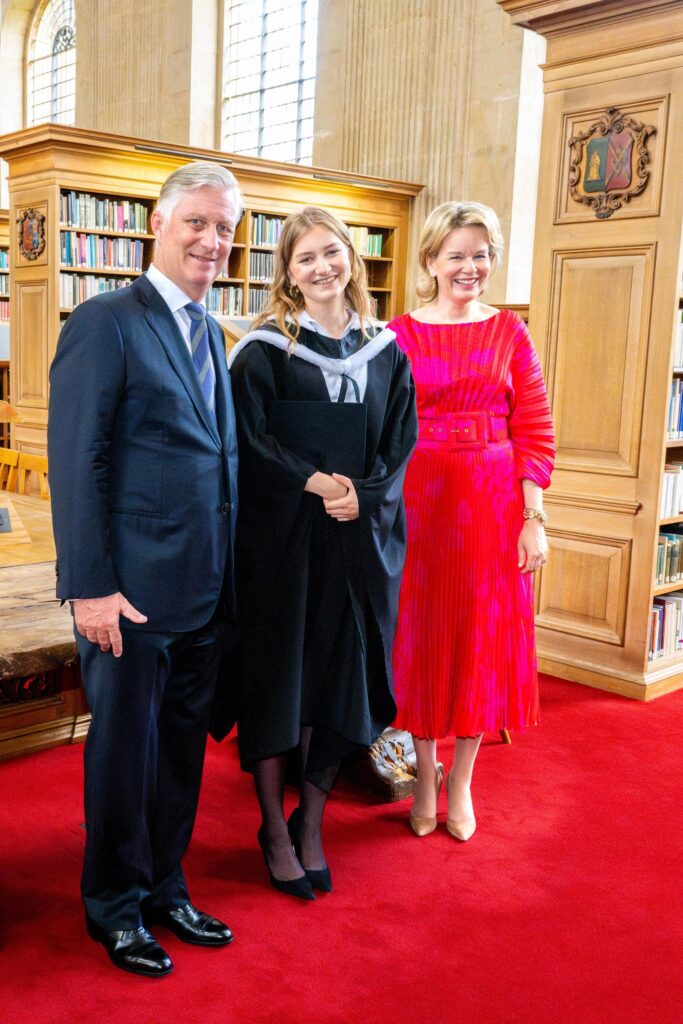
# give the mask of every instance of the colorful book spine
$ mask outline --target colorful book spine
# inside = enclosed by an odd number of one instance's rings
[[[144,234],[148,233],[148,210],[144,204],[133,201],[98,197],[87,193],[68,192],[60,193],[60,219],[63,226],[84,229],[93,229]]]

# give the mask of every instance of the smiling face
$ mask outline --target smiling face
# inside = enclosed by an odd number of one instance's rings
[[[238,215],[238,202],[235,193],[205,186],[181,194],[175,206],[166,215],[157,209],[152,213],[151,224],[156,240],[154,263],[159,270],[195,301],[201,301],[217,276],[223,271],[232,246]]]
[[[436,279],[438,287],[438,299],[448,299],[458,303],[469,302],[478,297],[483,290],[491,272],[491,261],[487,231],[481,226],[470,225],[454,229],[445,237],[436,256],[426,260],[428,270]]]
[[[314,307],[322,303],[326,304],[343,303],[345,289],[351,277],[351,267],[348,246],[329,228],[322,225],[315,225],[302,235],[294,247],[288,266],[288,274],[291,285],[296,285],[302,293],[306,306]]]

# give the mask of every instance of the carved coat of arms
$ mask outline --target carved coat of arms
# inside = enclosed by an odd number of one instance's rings
[[[41,211],[34,208],[30,208],[23,211],[18,219],[18,243],[21,256],[30,261],[36,260],[44,251],[46,242],[45,233],[45,216]]]
[[[647,139],[657,130],[652,126],[648,126],[636,121],[615,107],[609,107],[600,119],[584,132],[570,138],[571,158],[569,173],[569,191],[574,200],[592,207],[597,218],[605,219],[645,189],[649,177]]]

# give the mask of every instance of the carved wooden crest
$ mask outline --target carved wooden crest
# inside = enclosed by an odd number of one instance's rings
[[[645,125],[624,114],[617,107],[610,107],[584,132],[570,138],[571,160],[569,171],[569,192],[574,200],[592,207],[598,219],[605,219],[644,190],[649,177],[647,140],[656,130],[654,126]]]
[[[30,261],[36,260],[44,251],[46,242],[45,231],[45,214],[39,210],[32,207],[23,211],[17,219],[19,252],[21,256]]]

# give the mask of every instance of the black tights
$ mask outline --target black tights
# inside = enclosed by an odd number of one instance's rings
[[[255,762],[253,769],[256,791],[262,817],[265,838],[272,855],[274,873],[280,877],[288,877],[281,872],[291,869],[290,845],[284,811],[284,796],[287,753]],[[301,785],[300,802],[302,821],[302,860],[307,868],[315,870],[326,866],[322,845],[322,825],[326,801],[340,765],[326,770],[318,781],[322,781],[325,788],[315,785],[306,774],[310,743],[313,730],[311,726],[302,726],[299,747],[301,771]],[[282,852],[278,856],[278,847]]]

